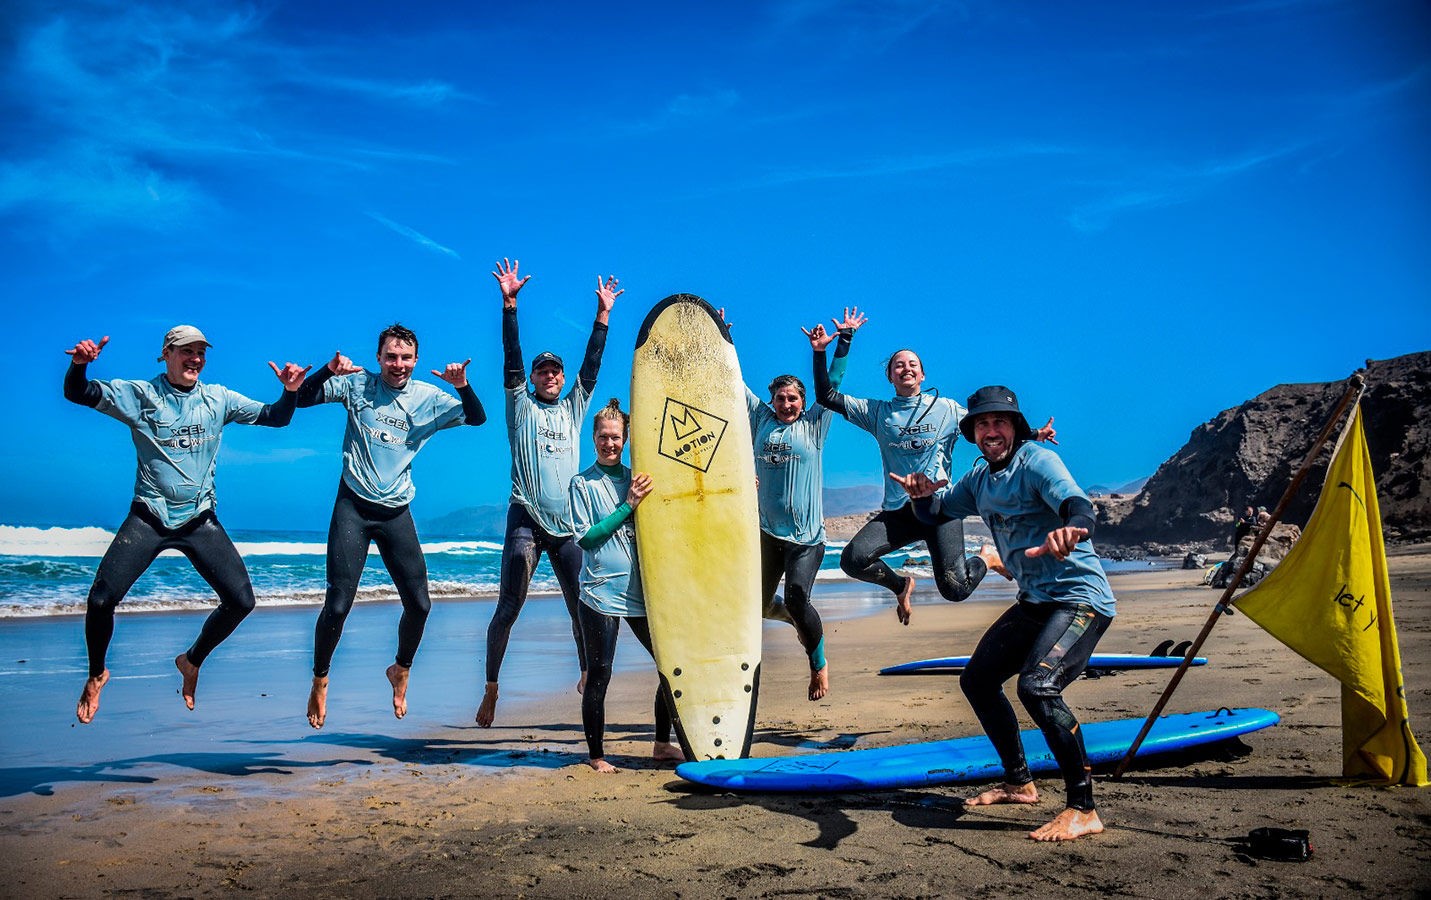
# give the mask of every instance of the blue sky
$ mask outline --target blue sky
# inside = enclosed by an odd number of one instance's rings
[[[1032,418],[1056,415],[1065,459],[1080,482],[1114,484],[1150,474],[1206,419],[1278,383],[1342,379],[1365,360],[1431,349],[1431,13],[1424,2],[1257,0],[1206,4],[838,1],[690,4],[477,3],[10,3],[0,15],[0,291],[7,300],[9,358],[21,382],[9,414],[52,438],[4,442],[0,523],[116,526],[130,499],[134,453],[121,425],[61,399],[66,349],[83,337],[112,337],[92,377],[151,378],[162,331],[181,321],[199,325],[215,344],[204,377],[263,400],[278,396],[267,360],[321,363],[337,349],[371,365],[377,331],[399,319],[420,334],[423,370],[471,357],[470,377],[496,422],[437,436],[416,463],[418,518],[506,498],[508,455],[500,415],[499,301],[491,262],[516,256],[534,277],[522,294],[523,347],[578,358],[593,316],[598,272],[623,280],[597,395],[627,397],[634,332],[650,306],[671,292],[694,292],[729,310],[749,385],[788,371],[808,377],[808,347],[798,329],[858,304],[872,319],[856,340],[846,392],[885,397],[881,361],[902,346],[921,352],[932,387],[959,399],[986,382],[1012,385]],[[338,474],[342,411],[327,407],[300,412],[289,429],[229,428],[219,464],[219,510],[229,528],[325,529]],[[873,439],[837,422],[826,455],[828,485],[874,484],[880,476]]]

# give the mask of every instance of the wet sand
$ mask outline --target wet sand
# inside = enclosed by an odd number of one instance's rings
[[[351,628],[340,649],[329,726],[313,733],[300,718],[307,684],[303,637],[313,614],[255,617],[206,667],[196,714],[182,710],[176,675],[149,664],[192,635],[192,617],[160,635],[133,616],[119,622],[133,644],[111,657],[111,668],[150,674],[112,682],[94,726],[69,726],[83,671],[2,678],[12,715],[0,758],[0,852],[6,860],[2,896],[255,896],[363,897],[1088,896],[1410,896],[1430,891],[1431,792],[1340,786],[1339,686],[1239,615],[1224,619],[1203,651],[1210,665],[1189,673],[1168,711],[1263,705],[1282,714],[1282,725],[1244,738],[1242,749],[1149,763],[1119,782],[1101,777],[1095,791],[1108,831],[1064,846],[1039,845],[1023,836],[1060,809],[1061,784],[1041,779],[1041,805],[963,811],[960,786],[828,796],[741,796],[694,788],[648,760],[654,675],[629,632],[608,700],[608,755],[623,771],[601,776],[587,769],[576,693],[550,688],[572,675],[571,650],[555,634],[547,651],[527,650],[521,662],[546,689],[518,696],[515,649],[497,724],[489,731],[469,724],[480,655],[469,651],[487,613],[465,616],[442,604],[435,613],[414,677],[408,718],[391,720],[382,679],[397,611],[363,610],[378,637]],[[967,652],[1005,602],[938,603],[925,581],[911,627],[900,627],[888,600],[859,587],[817,586],[817,601],[874,614],[832,616],[827,631],[833,692],[815,704],[804,699],[807,668],[791,630],[768,625],[754,755],[890,745],[976,734],[978,729],[951,676],[879,677],[878,667],[911,659]],[[1120,614],[1099,650],[1143,653],[1163,639],[1193,639],[1219,592],[1197,586],[1201,572],[1165,571],[1116,576]],[[1413,728],[1424,749],[1431,740],[1431,547],[1393,548],[1390,567]],[[1166,683],[1166,671],[1081,679],[1065,695],[1084,721],[1145,715]],[[1316,853],[1305,863],[1254,861],[1231,841],[1264,824],[1310,829]],[[70,640],[46,665],[72,669],[80,621],[63,622],[36,647]],[[0,631],[7,655],[31,633]]]

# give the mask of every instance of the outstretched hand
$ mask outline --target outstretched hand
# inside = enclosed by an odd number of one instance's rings
[[[456,388],[462,388],[467,386],[468,382],[466,374],[466,369],[472,358],[460,363],[452,362],[447,364],[443,370],[431,369],[431,374],[440,378]]]
[[[645,497],[649,495],[653,488],[653,479],[649,473],[641,472],[634,474],[626,495],[626,502],[634,511]]]
[[[340,351],[335,351],[335,355],[326,365],[334,375],[345,375],[354,374],[362,371],[362,367],[354,365],[348,357],[342,355]]]
[[[823,324],[816,324],[813,329],[807,329],[802,326],[801,331],[807,336],[813,351],[822,352],[835,340],[836,335],[827,332]]]
[[[624,289],[618,289],[619,281],[617,277],[613,275],[607,278],[604,283],[600,275],[597,280],[598,286],[596,290],[599,311],[609,313],[614,306],[615,299],[624,293]]]
[[[1047,554],[1060,561],[1065,559],[1074,549],[1078,542],[1086,538],[1090,532],[1085,528],[1069,526],[1065,526],[1048,533],[1045,541],[1041,546],[1027,549],[1024,554],[1029,557],[1035,557]]]
[[[286,391],[297,391],[304,381],[312,366],[301,367],[291,362],[286,362],[281,370],[273,361],[269,361],[269,365],[279,379],[283,384]]]
[[[1056,431],[1053,426],[1054,419],[1051,415],[1046,424],[1035,432],[1035,440],[1042,442],[1048,442],[1056,445],[1059,443],[1056,439]]]
[[[515,307],[518,293],[522,287],[532,276],[518,277],[519,261],[504,259],[500,262],[495,264],[498,268],[492,274],[498,281],[504,302],[504,306]]]
[[[904,488],[911,498],[918,499],[930,496],[949,483],[948,479],[932,480],[922,472],[916,472],[906,476],[890,473],[889,477]]]
[[[868,317],[860,313],[857,307],[845,308],[842,320],[831,319],[831,321],[835,324],[837,331],[846,330],[852,332],[856,331],[864,324],[868,321]]]
[[[96,360],[110,339],[106,334],[97,344],[88,338],[78,342],[73,349],[63,351],[73,357],[72,362],[77,365],[84,365]]]

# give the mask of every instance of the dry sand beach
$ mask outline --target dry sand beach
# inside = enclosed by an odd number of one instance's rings
[[[1147,764],[1122,781],[1101,778],[1095,789],[1108,832],[1064,845],[1037,845],[1023,835],[1058,811],[1062,785],[1044,778],[1040,806],[962,810],[966,786],[827,796],[750,796],[699,790],[646,761],[653,673],[645,666],[616,675],[608,701],[608,756],[624,770],[604,777],[584,767],[578,701],[570,693],[509,702],[492,730],[442,722],[416,701],[406,721],[335,722],[321,733],[303,733],[290,721],[218,755],[194,751],[201,729],[155,730],[140,762],[130,749],[81,764],[9,774],[0,804],[1,895],[8,897],[295,895],[311,897],[738,897],[1127,896],[1131,897],[1416,896],[1431,891],[1431,792],[1340,786],[1339,686],[1240,616],[1223,619],[1204,650],[1211,664],[1188,675],[1168,710],[1173,713],[1229,706],[1265,706],[1282,714],[1281,725],[1243,738],[1244,749]],[[768,630],[754,755],[897,744],[975,734],[978,729],[951,676],[879,677],[876,669],[895,662],[968,650],[1004,603],[919,604],[911,627],[900,627],[891,608],[828,626],[833,691],[817,704],[804,699],[804,660],[792,633]],[[1119,615],[1099,650],[1142,653],[1163,638],[1194,638],[1218,593],[1197,585],[1202,573],[1173,570],[1116,576]],[[1431,546],[1392,549],[1390,567],[1413,727],[1424,749],[1431,739]],[[1166,672],[1081,679],[1065,695],[1084,721],[1144,715],[1168,680]],[[1264,824],[1309,829],[1316,855],[1306,863],[1253,861],[1230,842]],[[71,677],[42,698],[69,711],[81,681]],[[200,703],[221,703],[225,685],[201,683]],[[420,658],[414,678],[439,679],[440,662]],[[100,714],[123,714],[118,692]],[[272,629],[261,612],[244,629]],[[134,617],[121,622],[121,632],[141,629]],[[124,691],[167,693],[131,683]],[[372,692],[350,702],[382,703]]]

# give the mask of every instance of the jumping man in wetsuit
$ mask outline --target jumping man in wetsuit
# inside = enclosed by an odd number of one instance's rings
[[[499,284],[503,300],[502,326],[506,418],[512,455],[512,487],[506,524],[498,602],[487,632],[486,685],[474,721],[485,728],[495,720],[499,674],[512,629],[525,602],[532,575],[542,552],[546,553],[557,578],[569,613],[581,673],[576,690],[583,691],[588,667],[579,623],[579,582],[583,551],[573,536],[568,488],[578,471],[580,427],[597,380],[610,313],[621,290],[615,277],[597,280],[597,311],[577,381],[564,399],[560,395],[566,381],[562,359],[550,351],[542,351],[532,360],[529,377],[525,375],[517,327],[517,295],[531,276],[519,277],[517,261],[502,260],[493,274]],[[534,390],[525,389],[528,379]]]
[[[368,372],[339,353],[305,382],[297,401],[300,408],[328,402],[343,403],[348,413],[343,445],[343,469],[328,534],[326,599],[315,627],[313,680],[307,710],[308,723],[316,730],[325,724],[329,668],[356,593],[370,544],[375,542],[403,604],[395,662],[385,671],[393,689],[394,716],[405,717],[408,679],[430,609],[426,563],[409,507],[415,491],[410,472],[413,459],[428,439],[441,430],[465,424],[477,427],[486,421],[485,410],[468,383],[465,370],[471,359],[431,372],[457,389],[457,398],[431,385],[410,379],[418,358],[418,338],[408,329],[396,323],[379,334],[377,356],[380,373]]]
[[[1093,803],[1091,777],[1077,720],[1062,698],[1062,690],[1082,673],[1096,645],[1115,615],[1115,599],[1089,538],[1096,522],[1092,503],[1054,452],[1033,444],[1034,436],[1011,391],[1001,386],[987,386],[972,394],[960,430],[983,454],[970,471],[952,485],[917,472],[907,476],[890,475],[913,497],[916,516],[930,523],[979,514],[993,534],[1001,564],[1019,584],[1018,600],[985,632],[961,677],[961,687],[1005,768],[1004,783],[966,801],[966,806],[1037,802],[1038,794],[1025,760],[1017,719],[1001,685],[1017,674],[1019,698],[1043,734],[1060,767],[1067,790],[1067,808],[1028,836],[1041,842],[1070,840],[1104,830]]]
[[[159,360],[165,363],[165,372],[148,381],[91,381],[86,378],[87,365],[97,359],[109,339],[83,340],[66,352],[73,357],[64,380],[64,397],[117,419],[129,426],[139,461],[133,500],[129,513],[101,561],[87,600],[85,631],[90,671],[75,712],[80,723],[90,723],[99,709],[100,694],[110,677],[105,658],[114,629],[115,608],[163,549],[182,551],[219,597],[219,606],[209,615],[193,645],[174,660],[182,678],[181,694],[187,707],[193,710],[199,670],[209,654],[234,631],[255,605],[253,589],[243,560],[215,516],[214,472],[223,427],[232,423],[283,427],[291,420],[297,390],[307,371],[289,362],[281,369],[268,363],[285,387],[276,403],[264,405],[220,386],[199,381],[210,344],[195,326],[179,325],[166,332]]]

